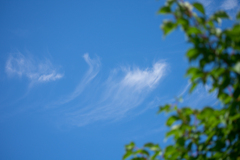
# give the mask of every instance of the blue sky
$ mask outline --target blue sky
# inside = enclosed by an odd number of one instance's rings
[[[163,147],[167,142],[164,138],[164,134],[167,130],[164,123],[168,115],[157,115],[158,106],[169,102],[174,103],[174,98],[181,95],[184,100],[181,105],[188,105],[194,107],[202,107],[208,104],[217,105],[216,94],[206,94],[207,86],[198,88],[192,95],[188,95],[188,79],[184,78],[185,70],[188,66],[187,60],[184,56],[185,52],[189,46],[185,41],[184,34],[177,30],[164,39],[159,27],[164,17],[156,14],[159,7],[164,4],[164,1],[151,1],[147,0],[135,1],[99,1],[95,0],[89,1],[32,1],[28,0],[18,1],[0,1],[0,84],[0,159],[7,160],[14,159],[80,159],[84,160],[103,159],[121,159],[124,152],[124,145],[134,140],[139,146],[148,141],[158,142]],[[208,14],[218,9],[226,9],[230,15],[234,15],[239,8],[240,0],[224,0],[218,1],[200,0],[206,6]]]

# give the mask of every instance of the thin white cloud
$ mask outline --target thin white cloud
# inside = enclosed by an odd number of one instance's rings
[[[239,0],[223,0],[219,1],[209,0],[197,0],[205,6],[208,16],[209,15],[216,11],[220,10],[224,10],[227,11],[227,12],[232,18],[235,17],[235,16],[237,12],[240,9],[239,2],[240,4]]]
[[[200,83],[192,93],[189,93],[189,90],[191,86],[191,83],[189,82],[178,92],[179,94],[176,93],[175,97],[174,99],[174,94],[169,100],[169,97],[167,96],[156,97],[148,104],[148,108],[146,108],[142,111],[139,113],[141,114],[147,109],[151,108],[155,108],[159,106],[160,105],[171,104],[176,105],[179,107],[186,107],[196,108],[200,109],[206,106],[219,107],[220,102],[219,101],[217,98],[217,93],[216,91],[211,93],[207,92],[210,90],[210,86],[208,85],[201,85]],[[175,98],[181,98],[182,100],[181,102]]]
[[[89,68],[87,72],[84,76],[83,78],[72,93],[62,100],[56,103],[59,104],[64,104],[69,102],[73,100],[79,96],[83,91],[88,84],[96,77],[100,69],[101,64],[99,58],[97,57],[94,59],[92,59],[90,58],[88,53],[87,53],[83,55],[83,57],[86,62],[89,66]]]
[[[238,5],[238,1],[236,0],[226,0],[222,3],[221,7],[222,9],[227,10],[231,10],[235,8],[237,8]]]
[[[201,2],[205,7],[209,7],[212,3],[214,1],[208,0],[199,0],[199,2]]]
[[[28,58],[19,52],[18,53],[12,54],[9,57],[6,63],[5,69],[6,73],[10,76],[12,76],[16,75],[20,77],[25,76],[33,83],[38,82],[43,82],[54,81],[63,77],[63,74],[57,72],[57,68],[53,66],[51,62],[48,60],[42,61],[44,62],[39,62],[32,58]]]
[[[161,77],[163,76],[164,72],[163,72],[166,66],[165,64],[159,63],[155,63],[152,69],[150,71],[149,69],[141,70],[138,68],[132,71],[133,70],[129,70],[127,71],[125,76],[121,83],[122,83],[123,86],[132,87],[138,90],[143,90],[141,89],[148,87],[146,88],[151,88],[155,86]]]
[[[208,91],[210,90],[210,86],[206,84],[207,85],[203,85],[199,84],[193,92],[191,93],[188,92],[190,88],[191,84],[189,81],[188,83],[184,88],[180,95],[177,97],[181,97],[183,98],[183,102],[182,102],[178,105],[183,106],[188,106],[194,108],[202,108],[206,106],[211,106],[216,107],[214,106],[219,103],[216,102],[219,102],[217,98],[217,92],[215,92],[209,93]]]
[[[50,73],[52,74],[45,75],[41,75],[38,79],[38,81],[42,82],[47,81],[53,80],[54,81],[58,79],[62,78],[63,75],[62,74]]]
[[[125,116],[131,110],[139,106],[143,103],[149,93],[154,89],[155,89],[159,82],[166,73],[167,64],[163,62],[156,62],[151,69],[147,68],[142,70],[138,68],[130,69],[132,68],[125,68],[123,67],[119,70],[113,70],[104,84],[103,87],[98,95],[102,97],[97,102],[90,104],[86,107],[79,106],[70,111],[67,115],[72,124],[79,126],[83,126],[96,121],[106,120],[108,119],[115,120],[120,119]]]

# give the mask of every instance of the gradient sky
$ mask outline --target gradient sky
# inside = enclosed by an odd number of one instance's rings
[[[184,76],[188,64],[187,59],[183,56],[190,45],[185,42],[184,34],[179,30],[164,38],[159,26],[165,17],[156,14],[159,7],[164,4],[164,1],[145,0],[135,1],[112,1],[108,0],[102,1],[97,0],[83,1],[66,1],[0,0],[0,6],[0,99],[0,160],[32,159],[36,160],[71,159],[91,160],[98,159],[106,160],[121,159],[124,152],[124,145],[134,140],[138,146],[151,141],[160,143],[164,147],[168,141],[164,139],[164,135],[167,130],[164,123],[168,115],[157,115],[158,106],[168,102],[175,103],[174,97],[182,96],[184,101],[179,106],[187,105],[198,108],[208,105],[218,105],[215,94],[207,94],[206,87],[198,87],[192,95],[188,95],[189,81]],[[208,15],[217,9],[225,9],[232,16],[239,10],[240,0],[200,0],[206,6]]]

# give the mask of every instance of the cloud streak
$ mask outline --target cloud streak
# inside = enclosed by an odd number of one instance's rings
[[[189,93],[189,91],[191,84],[189,81],[188,83],[185,87],[181,93],[178,97],[182,97],[183,98],[183,102],[181,102],[180,106],[188,106],[194,108],[202,108],[206,106],[211,106],[215,107],[217,103],[218,105],[219,103],[217,102],[219,102],[217,98],[217,91],[210,93],[209,94],[210,86],[206,84],[205,85],[199,84],[192,93]]]
[[[89,66],[89,68],[87,72],[84,76],[83,78],[72,93],[65,98],[59,102],[57,103],[60,104],[64,104],[69,102],[73,100],[79,96],[83,91],[88,84],[96,77],[99,72],[101,65],[101,63],[98,57],[97,57],[94,59],[92,59],[90,58],[88,53],[87,53],[83,55],[83,57],[85,61]]]
[[[157,62],[159,63],[157,63],[154,64],[152,69],[149,69],[141,70],[138,68],[137,68],[133,70],[128,69],[124,77],[121,82],[123,87],[124,86],[133,88],[137,90],[142,90],[145,88],[154,88],[154,87],[158,82],[163,75],[165,70],[166,64]]]
[[[222,3],[221,7],[222,9],[227,10],[231,10],[238,7],[238,1],[236,0],[226,0]]]
[[[19,52],[9,56],[6,63],[5,68],[6,73],[10,76],[12,76],[16,75],[20,77],[24,76],[28,78],[32,83],[41,82],[45,82],[54,81],[62,78],[64,74],[58,73],[57,68],[53,66],[51,62],[48,60],[46,60],[42,62],[38,62],[35,60],[34,59],[25,57],[24,55]]]
[[[224,10],[228,12],[227,13],[232,17],[236,17],[235,16],[237,12],[240,8],[239,5],[239,1],[237,0],[225,0],[221,1],[207,0],[197,0],[201,3],[206,7],[207,14],[209,15],[216,11],[220,10]]]
[[[101,86],[100,92],[96,94],[100,96],[100,98],[92,103],[85,107],[86,106],[79,105],[79,107],[76,107],[67,113],[67,117],[71,124],[79,126],[83,126],[96,121],[109,120],[117,120],[122,118],[127,115],[127,113],[135,108],[140,106],[146,98],[148,94],[156,88],[160,81],[166,73],[167,64],[164,62],[156,62],[152,68],[140,69],[138,67],[134,68],[129,68],[123,67],[119,69],[114,69],[110,74],[107,80]],[[80,92],[74,92],[70,97],[74,97]],[[90,77],[94,77],[96,74],[92,74],[92,71],[87,73],[93,76]],[[83,79],[89,79],[88,77]],[[95,60],[95,65],[97,64]],[[81,83],[80,87],[81,85],[85,83]],[[85,82],[86,80],[82,80]]]

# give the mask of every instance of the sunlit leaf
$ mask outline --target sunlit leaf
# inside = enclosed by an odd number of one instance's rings
[[[150,150],[155,151],[160,150],[160,148],[158,144],[148,143],[144,145],[144,147],[148,147]]]
[[[237,63],[236,63],[235,67],[234,65],[234,70],[238,73],[240,74],[240,62],[239,62]]]
[[[126,149],[126,152],[134,150],[135,157],[131,159],[164,159],[168,160],[181,159],[189,160],[194,159],[239,159],[238,149],[240,142],[239,138],[240,122],[240,69],[240,27],[239,20],[228,25],[221,26],[215,23],[221,23],[221,19],[230,19],[229,15],[224,11],[218,11],[212,15],[206,16],[204,6],[197,2],[191,4],[185,1],[167,0],[166,6],[162,7],[159,12],[163,14],[172,13],[173,19],[164,21],[161,27],[165,36],[178,27],[180,26],[192,48],[187,51],[186,56],[191,65],[187,70],[186,74],[191,83],[189,91],[192,92],[198,85],[203,84],[208,92],[214,92],[211,94],[198,92],[197,96],[189,100],[195,109],[189,107],[185,107],[181,104],[177,107],[179,99],[169,104],[160,106],[159,113],[164,112],[170,113],[166,123],[170,130],[166,133],[166,137],[170,137],[171,141],[162,152],[158,144],[146,143],[143,148],[139,149],[129,146],[130,150]],[[201,96],[208,97],[206,103],[212,99],[217,99],[213,106],[201,106]],[[237,12],[236,19],[240,20],[240,12]],[[160,153],[162,157],[157,157]],[[191,9],[194,7],[197,11]]]
[[[239,11],[236,16],[236,19],[240,19],[240,11]]]
[[[169,117],[166,123],[167,126],[171,126],[175,121],[179,120],[179,117],[175,116],[171,116],[170,119]]]
[[[125,160],[126,159],[132,155],[132,151],[128,151],[124,154],[123,159]]]
[[[186,54],[187,57],[191,60],[192,59],[196,59],[198,57],[199,53],[199,51],[197,49],[193,48],[192,48],[188,50]]]
[[[199,11],[203,14],[205,14],[205,10],[202,4],[197,2],[196,2],[192,4],[194,5],[193,6]]]
[[[163,29],[164,35],[166,35],[173,31],[177,26],[175,23],[169,20],[165,20],[161,26],[162,31]]]
[[[125,145],[126,150],[131,150],[135,147],[135,143],[133,142],[129,143],[131,144]]]
[[[224,11],[217,11],[213,16],[214,19],[220,18],[225,19],[229,19],[230,18],[228,14]]]
[[[158,13],[161,14],[167,14],[171,13],[171,8],[169,6],[165,6],[161,8],[160,9]]]

